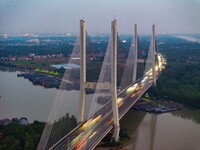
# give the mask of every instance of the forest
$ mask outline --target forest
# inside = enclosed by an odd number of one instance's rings
[[[1,125],[0,126],[0,150],[33,150],[37,149],[38,144],[44,128],[45,127],[45,123],[44,122],[34,121],[35,122],[28,124],[30,125],[21,125],[13,123],[9,123],[11,124],[5,126]],[[58,120],[53,124],[52,135],[53,133],[53,135],[49,137],[52,138],[54,137],[52,136],[56,134],[56,137],[60,137],[69,132],[77,126],[77,121],[75,117],[73,115],[71,116],[70,117],[68,113],[67,114]]]
[[[162,45],[159,45],[159,51],[165,56],[167,60],[167,64],[166,68],[162,74],[161,75],[157,82],[157,87],[153,87],[148,91],[158,98],[163,98],[163,99],[176,101],[187,106],[192,107],[198,109],[200,108],[200,44],[198,43],[191,42],[173,37],[170,36],[168,40],[168,38],[162,39],[163,38],[159,38],[166,43]]]

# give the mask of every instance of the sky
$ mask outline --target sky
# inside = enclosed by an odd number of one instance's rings
[[[132,33],[133,31],[134,24],[138,24],[138,33],[151,33],[152,24],[156,24],[156,33],[200,33],[200,0],[0,0],[0,33],[16,34],[33,33],[79,33],[79,23],[80,19],[85,20],[88,33],[110,33],[111,27],[111,22],[113,19],[117,19],[119,33]]]

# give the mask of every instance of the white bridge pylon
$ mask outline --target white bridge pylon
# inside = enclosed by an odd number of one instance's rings
[[[156,85],[156,71],[155,67],[157,51],[156,49],[156,45],[155,30],[155,23],[152,27],[152,44],[149,45],[151,45],[150,50],[149,52],[152,57],[151,59],[139,59],[137,55],[138,55],[138,46],[139,44],[138,39],[137,26],[135,23],[134,27],[134,31],[135,33],[134,37],[135,37],[134,43],[133,56],[134,54],[133,59],[133,82],[135,82],[137,78],[137,65],[138,63],[142,63],[151,64],[153,72],[152,71],[153,77],[153,81],[155,87]]]
[[[120,129],[119,120],[118,106],[117,99],[117,43],[118,39],[117,28],[117,21],[113,20],[111,24],[111,38],[112,42],[111,61],[111,83],[100,83],[100,87],[104,89],[111,89],[112,95],[112,109],[113,113],[114,129],[113,137],[117,142],[119,139],[119,133]],[[97,84],[89,82],[86,82],[86,28],[85,21],[81,20],[80,21],[80,55],[81,53],[80,60],[80,90],[79,111],[79,118],[78,120],[80,123],[84,121],[85,111],[85,95],[86,88],[91,87],[95,88]],[[156,75],[155,62],[156,56],[155,58],[156,53],[155,30],[155,25],[153,25],[152,30],[153,34],[152,39],[152,48],[150,48],[150,52],[152,55],[152,60],[137,59],[139,58],[137,57],[138,51],[138,41],[137,26],[135,23],[134,30],[135,36],[133,54],[133,73],[132,82],[135,82],[137,79],[136,74],[137,76],[137,64],[140,63],[151,63],[152,67],[153,82],[156,87]]]
[[[113,113],[114,129],[113,137],[117,142],[119,139],[119,133],[120,129],[119,120],[118,106],[117,99],[117,40],[118,35],[117,32],[117,22],[118,21],[114,20],[111,25],[112,35],[112,43],[111,60],[111,84],[112,100],[112,107]]]

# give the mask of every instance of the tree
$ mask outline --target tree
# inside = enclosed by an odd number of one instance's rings
[[[34,144],[34,141],[30,135],[26,134],[25,141],[26,141],[24,146],[24,150],[35,150],[36,148]]]

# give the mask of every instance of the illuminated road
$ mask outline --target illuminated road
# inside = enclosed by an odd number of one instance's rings
[[[113,127],[113,121],[112,104],[111,99],[103,108],[98,111],[89,119],[85,122],[81,124],[68,134],[64,137],[51,148],[53,150],[58,150],[85,149],[87,150],[94,149],[98,144],[107,134]],[[146,91],[153,83],[152,76],[152,69],[150,69],[143,77],[139,79],[134,83],[129,86],[118,94],[117,98],[119,114],[120,120],[126,113],[137,101]],[[156,67],[157,73],[158,75],[158,69],[160,72],[163,68],[163,59],[160,59],[159,62],[158,66]]]

